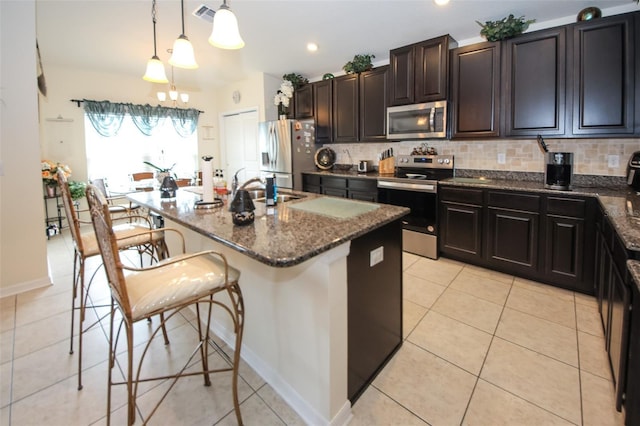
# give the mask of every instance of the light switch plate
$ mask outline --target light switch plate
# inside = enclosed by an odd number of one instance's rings
[[[505,164],[506,162],[506,154],[504,153],[498,153],[497,158],[498,165],[499,164]]]
[[[370,252],[370,267],[372,267],[377,264],[383,261],[384,259],[384,248],[385,247],[381,246]]]

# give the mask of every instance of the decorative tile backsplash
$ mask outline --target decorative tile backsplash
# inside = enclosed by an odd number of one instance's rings
[[[459,141],[445,140],[410,141],[383,143],[335,144],[325,145],[335,150],[338,164],[355,164],[361,160],[373,160],[377,166],[378,154],[392,146],[395,155],[409,155],[415,147],[426,146],[435,148],[438,154],[455,155],[455,169],[494,170],[505,171],[544,172],[544,156],[535,139],[517,140],[494,139],[490,140]],[[614,176],[625,176],[627,163],[633,152],[640,151],[640,138],[630,139],[545,139],[550,151],[574,153],[574,174]],[[498,164],[498,154],[504,154],[505,160],[504,164]],[[619,164],[614,165],[616,155]]]

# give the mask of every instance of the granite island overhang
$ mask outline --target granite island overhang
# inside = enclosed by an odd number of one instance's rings
[[[128,198],[164,218],[166,227],[179,229],[186,236],[187,252],[213,249],[224,253],[230,264],[241,271],[240,286],[244,296],[246,315],[241,357],[310,425],[347,424],[351,416],[351,397],[360,393],[402,343],[402,245],[401,218],[409,212],[407,208],[301,193],[302,199],[278,204],[274,209],[256,201],[255,223],[236,227],[226,206],[215,209],[195,209],[194,205],[200,196],[181,188],[173,199],[161,199],[159,191],[132,193]],[[379,358],[365,373],[353,359],[354,347],[376,348]],[[212,330],[228,344],[233,343],[230,325],[224,315],[217,316]],[[386,330],[378,342],[366,341],[372,333],[353,329],[354,323]],[[374,289],[381,292],[377,298],[388,304],[389,309],[374,308],[377,299],[371,297]],[[167,236],[170,252],[177,253],[178,249],[169,232]],[[385,315],[371,320],[352,316],[379,315],[381,310]],[[354,291],[363,295],[364,303],[355,303]],[[249,383],[255,391],[262,383]],[[250,396],[246,386],[245,393],[240,399]]]

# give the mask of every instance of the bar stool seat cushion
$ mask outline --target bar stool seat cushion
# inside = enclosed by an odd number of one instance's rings
[[[161,311],[184,305],[185,301],[199,298],[209,293],[214,289],[225,287],[224,264],[217,258],[209,254],[194,256],[186,254],[173,257],[166,261],[162,261],[153,269],[127,274],[126,283],[132,317],[134,321],[141,319],[157,311]],[[240,274],[238,270],[228,266],[228,282],[238,281]]]
[[[162,232],[149,233],[149,227],[141,224],[131,223],[117,225],[113,227],[119,249],[123,249],[131,247],[140,246],[153,242],[157,242],[165,238]],[[80,235],[82,242],[85,257],[88,257],[100,254],[98,244],[96,239],[95,232],[89,232]]]

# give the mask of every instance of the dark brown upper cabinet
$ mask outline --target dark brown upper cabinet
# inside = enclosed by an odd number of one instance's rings
[[[500,76],[501,42],[484,42],[451,50],[451,98],[452,102],[451,115],[451,129],[452,138],[463,138],[496,137],[500,136],[499,126],[500,104]]]
[[[559,27],[523,35],[504,42],[502,54],[502,106],[504,130],[504,136],[565,135],[566,87],[566,27]]]
[[[313,101],[313,86],[310,84],[306,84],[299,88],[294,91],[295,118],[301,119],[302,118],[309,118],[314,116]]]
[[[333,96],[334,113],[333,120],[333,138],[334,142],[357,142],[359,138],[358,130],[359,126],[359,74],[348,74],[334,79]]]
[[[573,66],[573,110],[572,131],[575,136],[623,135],[634,134],[634,89],[640,82],[636,80],[638,71],[635,67],[635,56],[637,48],[634,42],[634,13],[579,23],[572,26],[572,51],[570,56]],[[640,14],[636,13],[635,18]]]
[[[391,50],[390,55],[390,72],[389,105],[402,105],[448,99],[449,49],[457,46],[457,42],[448,35],[447,35]]]
[[[358,74],[351,74],[335,78],[333,82],[333,141],[342,143],[353,142],[380,141],[386,139],[386,111],[388,87],[387,82],[388,65]]]
[[[316,82],[312,84],[313,88],[313,101],[315,117],[316,131],[316,143],[320,144],[333,142],[333,83],[333,79],[329,79]]]
[[[388,82],[389,66],[382,66],[361,74],[360,75],[359,89],[360,99],[359,141],[379,141],[386,140],[386,111],[388,96]]]

